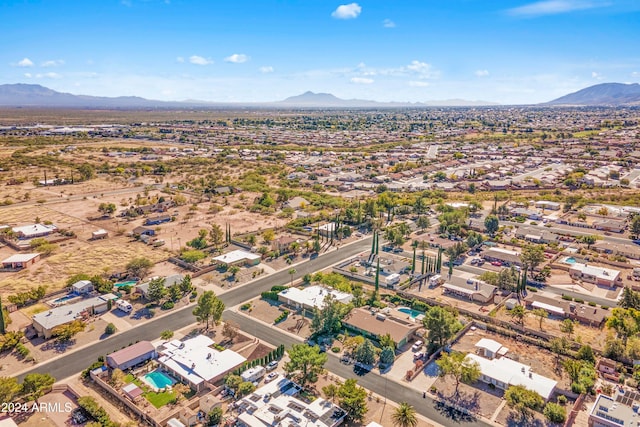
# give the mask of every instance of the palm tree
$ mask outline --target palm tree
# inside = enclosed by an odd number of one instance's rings
[[[392,421],[394,426],[401,427],[415,427],[418,425],[418,421],[415,408],[406,402],[402,402],[392,415]]]
[[[293,283],[293,277],[296,272],[297,272],[295,268],[292,268],[288,270],[288,274],[290,275],[291,281],[291,287]]]

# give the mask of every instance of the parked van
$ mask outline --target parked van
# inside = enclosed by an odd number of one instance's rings
[[[117,301],[116,302],[116,308],[117,308],[126,313],[130,313],[131,312],[133,308],[131,304],[128,301],[124,300],[119,300]]]

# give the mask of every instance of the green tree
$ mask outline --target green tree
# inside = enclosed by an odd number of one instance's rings
[[[317,377],[324,369],[324,365],[327,361],[327,357],[326,353],[321,353],[319,346],[311,346],[304,344],[294,344],[288,352],[291,360],[284,365],[284,370],[289,374],[293,374],[296,378],[303,388],[309,381],[315,381]]]
[[[323,305],[321,309],[314,307],[313,312],[313,318],[311,324],[311,331],[315,334],[331,334],[340,331],[342,324],[342,320],[350,310],[350,306],[337,301],[335,297],[331,294],[327,294],[323,301]]]
[[[514,386],[510,386],[505,393],[504,397],[508,405],[520,413],[523,418],[527,418],[531,414],[530,410],[540,410],[544,404],[544,399],[537,392],[530,390],[523,386],[518,385]]]
[[[485,219],[484,223],[486,232],[490,235],[493,236],[498,231],[499,227],[499,221],[497,216],[493,215],[488,215]]]
[[[225,381],[225,386],[234,391],[234,393],[237,392],[239,386],[243,381],[241,377],[242,376],[230,374],[226,376]]]
[[[87,163],[82,163],[77,169],[80,175],[80,178],[84,181],[89,180],[95,177],[95,169],[91,164]]]
[[[147,299],[151,302],[157,303],[161,301],[167,294],[167,290],[165,286],[165,278],[155,278],[149,282],[147,291],[146,295]]]
[[[636,309],[640,309],[640,293],[634,291],[629,287],[624,287],[623,290],[622,296],[618,303],[619,307],[627,309],[631,308]],[[640,214],[636,217],[640,218]]]
[[[441,347],[463,327],[457,318],[457,315],[446,309],[439,306],[432,306],[425,314],[423,321],[425,328],[428,329],[428,338],[430,342],[437,344],[438,347]]]
[[[640,235],[640,215],[634,215],[631,220],[630,222],[630,226],[629,227],[632,238],[638,238]]]
[[[210,426],[214,426],[218,425],[222,422],[223,416],[223,412],[222,408],[218,406],[219,407],[214,407],[208,414],[208,425]]]
[[[208,331],[210,319],[215,326],[220,322],[225,306],[223,302],[217,297],[213,291],[206,291],[199,297],[197,305],[192,312],[198,321],[199,322],[206,322],[206,328]]]
[[[582,345],[576,354],[576,359],[586,361],[592,364],[595,364],[596,360],[594,352],[591,346],[587,345]]]
[[[293,286],[293,278],[297,271],[295,268],[290,268],[288,271],[289,276],[290,274],[290,286]]]
[[[527,313],[523,305],[516,305],[513,309],[508,312],[509,316],[517,323],[521,325],[523,325]]]
[[[0,377],[0,402],[10,402],[14,401],[14,398],[18,396],[22,390],[22,386],[18,382],[16,378],[12,377]]]
[[[387,365],[389,365],[393,363],[395,359],[395,352],[393,348],[389,346],[384,346],[380,354],[380,363]]]
[[[374,346],[370,340],[365,338],[364,342],[356,348],[353,355],[356,361],[363,364],[368,365],[372,365],[375,363],[376,355],[376,350]]]
[[[416,221],[416,226],[422,230],[423,231],[428,228],[429,228],[431,224],[430,221],[428,217],[424,215],[420,215]]]
[[[37,400],[44,392],[48,388],[52,386],[55,382],[55,378],[47,373],[43,374],[39,373],[30,373],[32,374],[27,374],[24,378],[22,386],[23,392],[24,394],[28,395]]]
[[[165,330],[163,331],[162,331],[160,336],[162,340],[167,340],[171,339],[174,335],[174,331],[170,330]]]
[[[238,387],[237,393],[237,397],[241,398],[250,394],[254,392],[256,388],[256,387],[252,382],[244,381],[246,382],[241,382]]]
[[[455,396],[459,396],[459,387],[460,383],[470,384],[478,380],[481,374],[480,368],[478,363],[472,360],[466,358],[466,354],[461,352],[453,352],[449,353],[443,352],[436,363],[439,368],[439,375],[443,377],[450,376],[455,380]]]
[[[268,243],[272,242],[275,238],[275,234],[274,230],[270,229],[268,229],[264,231],[262,235],[263,239],[266,243]]]
[[[179,285],[179,288],[183,295],[184,294],[190,293],[193,289],[192,280],[191,281],[191,276],[187,274],[182,280]]]
[[[64,325],[56,326],[52,331],[52,336],[56,337],[59,341],[64,342],[69,341],[77,334],[85,329],[86,325],[82,320],[78,319]]]
[[[224,241],[224,233],[220,225],[216,224],[212,224],[210,229],[209,232],[209,237],[213,246],[217,249]]]
[[[393,351],[397,347],[395,342],[389,333],[387,333],[379,337],[379,343],[382,348],[389,347],[391,347]]]
[[[206,258],[206,254],[200,250],[194,249],[192,250],[187,250],[183,251],[180,255],[180,258],[184,261],[191,264]]]
[[[110,335],[114,334],[117,330],[116,326],[112,323],[109,323],[105,328],[105,334]]]
[[[130,275],[138,278],[142,278],[146,276],[153,265],[153,264],[148,258],[142,257],[131,260],[125,267],[127,271]]]
[[[539,319],[539,327],[542,331],[542,324],[544,319],[548,317],[548,313],[545,309],[539,308],[537,308],[532,310],[532,314],[538,317]]]
[[[578,240],[587,245],[587,249],[590,249],[590,246],[595,243],[598,239],[598,236],[594,235],[584,235],[586,236],[581,236]]]
[[[105,202],[99,204],[98,211],[106,215],[112,215],[116,210],[116,205],[113,203],[103,203]]]
[[[338,406],[339,406],[346,411],[348,420],[359,422],[363,420],[365,415],[368,410],[366,403],[367,392],[364,388],[357,385],[356,379],[348,379],[338,388]]]
[[[392,422],[394,426],[399,427],[418,427],[418,421],[417,414],[415,408],[411,405],[405,402],[401,402],[398,407],[394,411],[392,415]]]
[[[560,323],[560,328],[561,332],[565,333],[570,336],[574,332],[575,324],[573,320],[569,319],[565,319]]]
[[[338,395],[338,391],[339,387],[335,384],[331,383],[327,385],[322,387],[322,391],[326,398],[327,399],[331,400],[332,403]]]
[[[543,413],[547,420],[553,423],[562,424],[566,421],[566,409],[562,406],[556,403],[548,402],[544,408]]]
[[[541,245],[531,245],[531,244],[524,247],[520,257],[523,264],[529,268],[529,270],[533,272],[538,265],[542,263],[545,259],[544,252],[544,247]]]

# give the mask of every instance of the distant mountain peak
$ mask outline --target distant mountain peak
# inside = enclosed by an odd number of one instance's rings
[[[602,83],[585,88],[578,91],[561,97],[546,103],[548,105],[568,105],[591,106],[636,106],[640,105],[640,84],[636,83],[629,84],[619,83]]]

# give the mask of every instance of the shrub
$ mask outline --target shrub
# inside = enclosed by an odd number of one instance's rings
[[[23,358],[25,358],[30,355],[30,350],[21,343],[18,343],[15,347],[16,352]]]
[[[566,419],[566,412],[565,408],[559,405],[552,402],[549,402],[545,407],[543,412],[545,416],[550,422],[557,423],[564,423]]]
[[[534,287],[528,286],[527,285],[527,290],[531,292],[535,292],[534,293],[538,292],[538,289]]]
[[[274,321],[276,324],[280,322],[285,320],[288,316],[289,315],[289,311],[288,310],[284,310]]]
[[[563,405],[565,405],[567,402],[567,397],[564,395],[560,395],[557,400],[558,400],[558,404]]]
[[[287,286],[281,285],[276,285],[271,288],[272,293],[273,292],[279,292],[283,290],[287,289]]]
[[[242,305],[241,305],[240,309],[244,311],[245,311],[251,308],[251,303],[246,303]]]
[[[278,301],[278,292],[270,291],[266,291],[261,293],[261,297],[264,299],[272,300],[274,301]]]
[[[584,300],[580,298],[574,298],[574,300],[576,303],[580,303],[583,304],[584,302]]]
[[[161,309],[166,310],[168,310],[174,308],[174,303],[171,301],[166,301],[162,304]]]
[[[117,330],[116,326],[112,323],[109,323],[105,328],[105,334],[109,335],[114,334]]]
[[[340,348],[338,347],[332,347],[331,350],[333,353],[338,353],[340,352]]]
[[[162,339],[167,340],[172,338],[174,334],[174,331],[170,330],[166,330],[162,332],[160,336]]]
[[[567,295],[564,295],[563,293],[562,298],[564,300],[572,301],[573,299],[573,298]]]
[[[587,305],[594,307],[598,306],[597,305],[595,302],[591,301],[587,303],[589,304]]]

